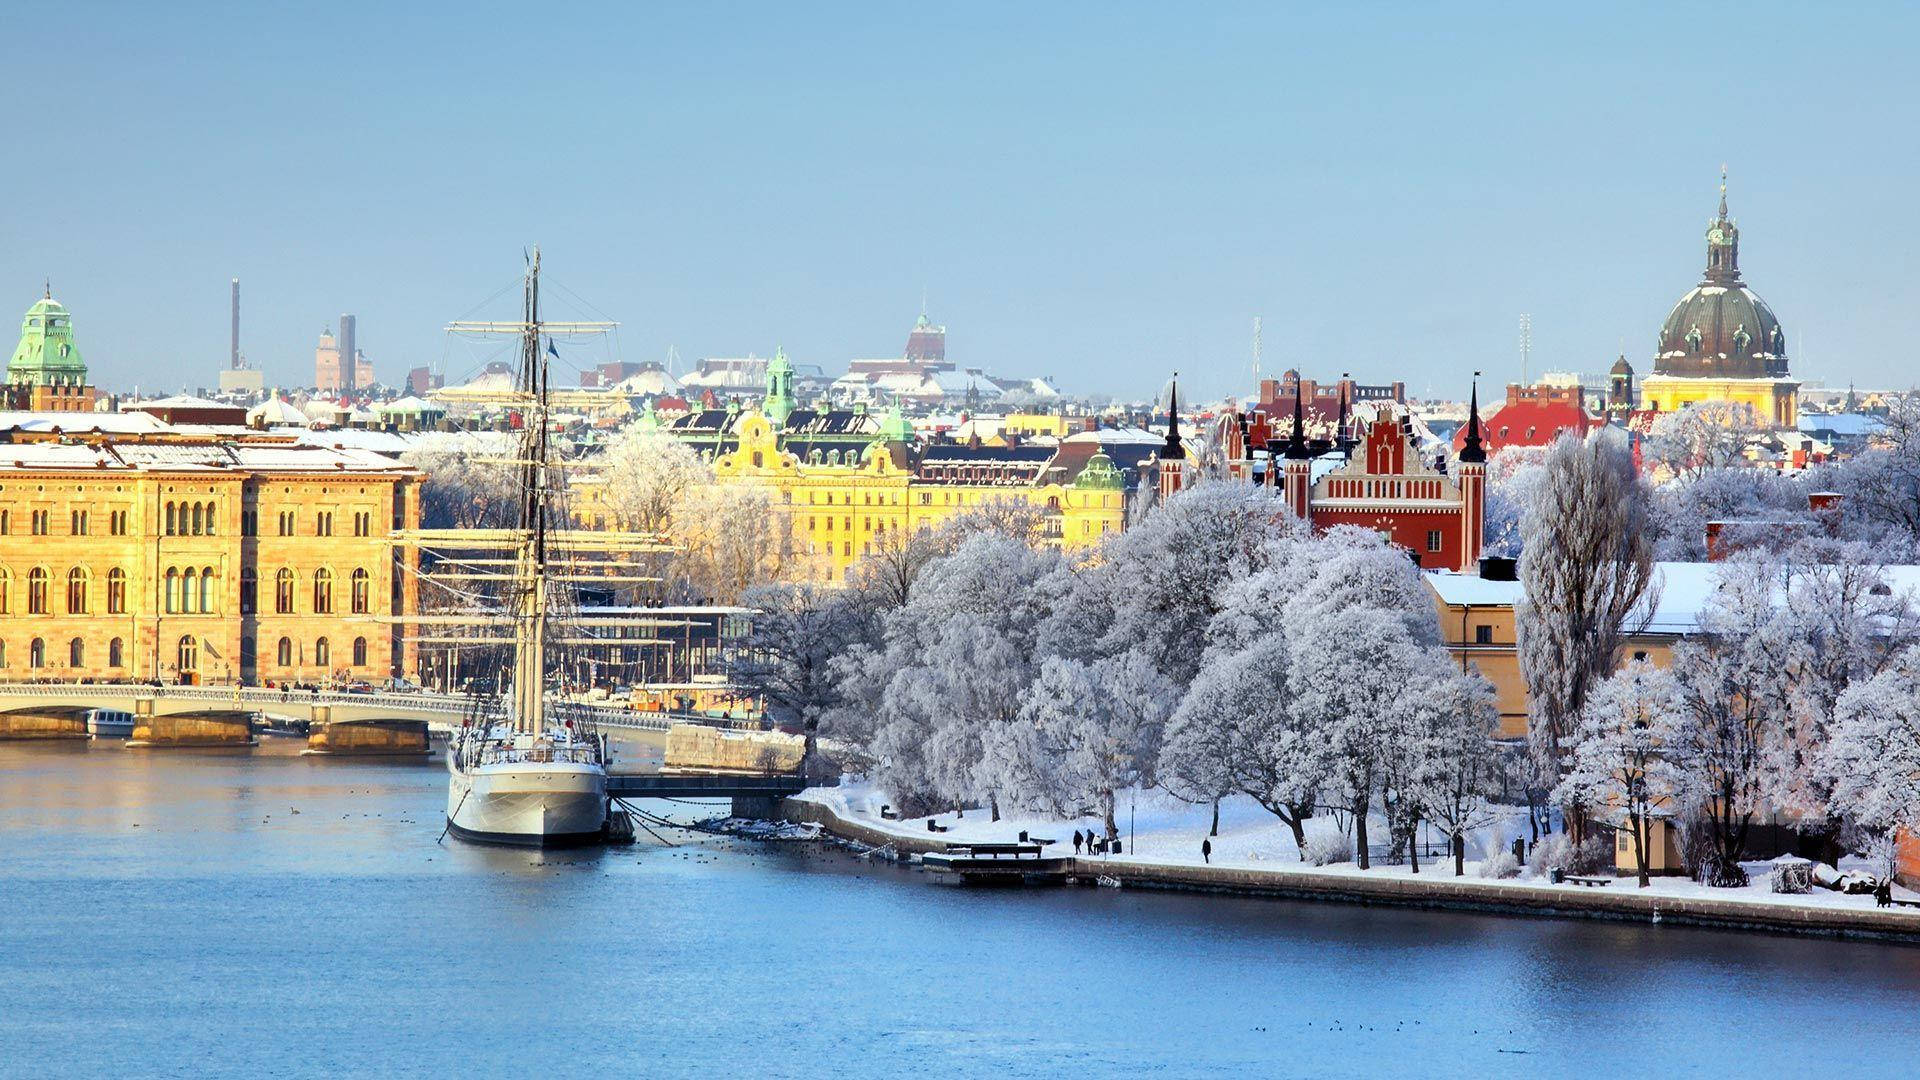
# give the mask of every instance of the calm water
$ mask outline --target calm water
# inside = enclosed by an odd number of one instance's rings
[[[127,751],[114,746],[0,744],[0,1072],[9,1075],[425,1075],[782,1076],[1212,1074],[1291,1076],[1785,1073],[1818,1060],[1850,1077],[1920,1073],[1920,949],[1658,928],[1084,889],[1013,892],[957,889],[810,845],[762,845],[673,834],[687,844],[548,856],[438,844],[445,779],[438,766],[315,761],[275,741],[251,752]]]

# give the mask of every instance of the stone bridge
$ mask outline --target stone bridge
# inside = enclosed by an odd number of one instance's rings
[[[0,737],[85,737],[85,712],[95,708],[120,710],[135,716],[134,743],[146,745],[240,745],[252,741],[251,718],[256,714],[309,724],[311,749],[321,752],[425,752],[431,732],[447,733],[461,724],[474,705],[468,696],[427,693],[356,693],[235,686],[190,686],[125,683],[0,683]],[[685,716],[576,705],[574,714],[601,726],[663,732]]]

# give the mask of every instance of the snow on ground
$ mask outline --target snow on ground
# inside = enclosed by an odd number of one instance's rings
[[[869,785],[855,782],[832,788],[812,788],[800,795],[864,826],[903,837],[958,842],[1014,841],[1023,829],[1033,838],[1056,840],[1048,854],[1072,853],[1071,834],[1100,830],[1098,818],[1060,819],[1009,812],[994,823],[985,807],[934,815],[931,820],[950,827],[949,833],[929,834],[926,817],[890,821],[879,816],[888,796]],[[1362,871],[1352,862],[1316,867],[1301,861],[1290,830],[1252,800],[1238,795],[1221,802],[1220,836],[1213,837],[1212,865],[1237,869],[1373,876],[1413,876],[1411,865],[1387,865],[1384,860],[1386,830],[1377,815],[1371,820],[1373,868]],[[1201,841],[1207,838],[1211,807],[1190,805],[1156,790],[1120,794],[1116,816],[1126,855],[1101,857],[1136,866],[1202,865]],[[1712,888],[1683,877],[1654,877],[1648,889],[1640,890],[1629,875],[1606,888],[1638,894],[1800,906],[1876,909],[1872,895],[1845,895],[1817,887],[1809,894],[1775,894],[1769,890],[1767,862],[1744,863],[1751,880],[1745,888]],[[1465,880],[1499,888],[1549,885],[1545,878],[1522,874],[1512,879],[1480,879],[1478,864],[1488,852],[1504,850],[1527,829],[1524,810],[1516,807],[1509,819],[1469,836]],[[1430,848],[1423,842],[1419,876],[1453,879],[1453,868],[1440,833],[1434,832]],[[1333,817],[1324,815],[1307,822],[1307,836],[1337,833]],[[1864,860],[1845,859],[1840,869],[1868,869]],[[1916,899],[1920,894],[1896,886],[1895,898]],[[1898,911],[1920,920],[1920,909],[1894,908]],[[1584,893],[1591,890],[1570,884],[1556,887]]]

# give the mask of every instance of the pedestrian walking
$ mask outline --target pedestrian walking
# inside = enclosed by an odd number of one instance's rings
[[[1080,855],[1083,842],[1082,834],[1077,828],[1072,835],[1072,841],[1074,849],[1076,855]]]
[[[1212,849],[1210,839],[1203,838],[1202,846],[1203,862],[1210,865],[1210,857]]]

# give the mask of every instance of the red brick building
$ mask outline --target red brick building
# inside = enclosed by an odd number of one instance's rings
[[[1304,394],[1294,394],[1289,430],[1283,435],[1269,413],[1232,410],[1216,420],[1212,440],[1224,458],[1227,475],[1279,489],[1289,507],[1318,530],[1344,524],[1377,530],[1413,554],[1423,569],[1476,570],[1484,542],[1486,458],[1475,389],[1466,431],[1449,475],[1442,461],[1423,460],[1410,413],[1404,404],[1376,398],[1366,417],[1355,417],[1343,397],[1334,407],[1331,439],[1309,438]],[[1167,441],[1158,458],[1159,490],[1164,499],[1197,481],[1202,472],[1179,433],[1177,383],[1171,398]]]
[[[1494,453],[1511,446],[1536,447],[1548,445],[1564,430],[1581,436],[1604,423],[1603,418],[1587,411],[1584,390],[1578,386],[1520,385],[1508,384],[1506,403],[1485,417],[1481,431],[1484,451]],[[1455,435],[1453,442],[1456,453],[1464,447],[1467,431],[1464,426]]]

